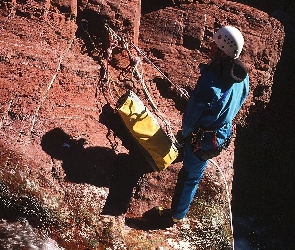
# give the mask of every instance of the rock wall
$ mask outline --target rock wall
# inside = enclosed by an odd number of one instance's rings
[[[269,101],[275,68],[280,58],[284,36],[283,26],[275,19],[263,12],[238,3],[226,1],[160,1],[158,5],[151,5],[146,1],[85,1],[36,1],[32,0],[0,2],[0,71],[1,75],[0,88],[0,131],[1,163],[0,167],[1,193],[1,207],[6,217],[16,218],[9,213],[11,206],[31,223],[49,229],[49,236],[66,249],[92,247],[127,247],[136,235],[142,236],[140,231],[134,231],[123,224],[124,218],[140,217],[148,210],[157,205],[169,207],[181,161],[176,162],[165,171],[158,173],[152,171],[134,146],[119,117],[113,109],[117,97],[116,92],[122,93],[131,87],[150,108],[140,84],[132,74],[132,68],[136,62],[142,62],[144,80],[158,107],[167,117],[175,134],[180,130],[182,113],[186,102],[161,73],[165,74],[173,83],[188,91],[193,88],[199,75],[198,64],[208,62],[208,45],[214,31],[219,27],[226,24],[237,26],[243,31],[246,43],[242,58],[248,67],[251,81],[251,92],[236,122],[242,126],[247,126],[245,116],[250,112],[261,112]],[[218,202],[223,199],[218,211],[228,211],[224,186],[215,168],[211,166],[207,170],[200,188],[200,194]],[[222,167],[230,187],[233,174],[234,141],[229,150],[214,160]],[[169,237],[178,242],[185,239],[177,236],[180,229],[174,227],[172,231],[149,233],[151,239],[163,238],[162,242],[154,245],[171,247]],[[186,243],[192,247],[196,237],[205,244],[212,242],[211,235],[202,235],[189,238]],[[34,216],[35,212],[42,206],[54,214]],[[33,196],[40,202],[29,209],[19,209],[31,201]],[[220,215],[221,227],[229,227],[228,221]],[[142,51],[141,55],[132,44],[121,41],[131,41]],[[105,28],[105,22],[112,28],[113,34]],[[197,220],[193,213],[188,216],[191,221]],[[224,240],[228,245],[230,236]],[[200,228],[201,222],[193,225]],[[148,58],[157,68],[150,64]]]

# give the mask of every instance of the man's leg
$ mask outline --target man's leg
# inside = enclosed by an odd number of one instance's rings
[[[198,187],[198,185],[202,177],[208,161],[200,161],[193,153],[193,149],[191,144],[186,143],[184,147],[184,157],[183,168],[180,170],[172,202],[172,207],[173,218],[178,220],[183,219],[186,215],[189,209],[191,203],[194,197]]]

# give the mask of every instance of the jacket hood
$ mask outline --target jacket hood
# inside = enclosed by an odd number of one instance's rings
[[[209,69],[213,70],[217,75],[218,77],[222,78],[223,82],[227,85],[232,85],[232,84],[241,82],[244,80],[248,73],[248,71],[246,67],[241,60],[237,59],[233,59],[229,57],[221,61],[213,60],[208,64],[200,64],[200,68],[201,72],[204,70]]]
[[[236,82],[242,82],[244,80],[248,73],[246,66],[238,59],[234,59],[230,72],[230,77]]]

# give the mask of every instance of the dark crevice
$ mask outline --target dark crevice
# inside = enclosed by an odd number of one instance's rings
[[[143,15],[151,12],[171,6],[174,6],[174,4],[172,0],[160,0],[156,1],[142,0],[141,3],[141,12]]]
[[[264,7],[261,2],[257,3],[255,7],[263,9],[281,21],[284,26],[285,33],[283,49],[280,60],[277,65],[273,80],[271,100],[262,111],[256,112],[254,106],[247,118],[248,128],[239,128],[235,145],[235,155],[233,187],[232,196],[235,237],[237,241],[242,238],[247,240],[250,244],[249,249],[290,249],[294,248],[295,229],[294,224],[295,218],[294,205],[295,173],[295,159],[293,150],[295,146],[295,135],[294,131],[295,121],[294,117],[295,109],[295,102],[294,95],[295,91],[293,67],[295,63],[295,54],[293,42],[295,38],[295,21],[293,15],[290,15],[293,6],[291,2],[283,1],[279,3],[269,2]],[[266,89],[262,86],[258,86],[254,92],[257,98]],[[250,5],[255,1],[246,1]],[[286,10],[287,6],[291,8]]]
[[[201,44],[201,41],[198,39],[194,37],[187,35],[184,34],[183,37],[183,47],[188,48],[186,49],[192,50],[199,49]]]

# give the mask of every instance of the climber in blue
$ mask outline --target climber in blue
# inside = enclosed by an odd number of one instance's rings
[[[183,118],[182,125],[182,134],[185,140],[183,166],[180,171],[172,202],[171,210],[174,223],[183,219],[186,215],[197,190],[207,164],[208,160],[216,156],[229,145],[232,133],[232,121],[240,109],[248,94],[249,90],[249,78],[246,67],[238,58],[242,50],[244,43],[244,39],[241,33],[237,28],[230,26],[224,26],[217,31],[213,36],[213,41],[211,45],[211,62],[203,68],[201,68],[201,75],[195,88],[190,95]]]

